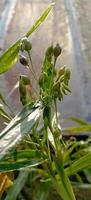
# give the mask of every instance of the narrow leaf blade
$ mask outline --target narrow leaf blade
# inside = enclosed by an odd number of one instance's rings
[[[43,13],[34,24],[31,28],[25,35],[27,37],[31,36],[29,35],[33,33],[31,32],[34,32],[37,28],[37,27],[41,25],[48,16],[53,7],[55,3],[51,3]]]
[[[0,74],[1,74],[7,71],[12,68],[13,65],[17,62],[19,50],[19,43],[20,45],[19,39],[15,44],[10,47],[0,58]]]
[[[63,189],[62,193],[61,191],[63,199],[65,200],[66,199],[71,200],[75,200],[75,198],[72,188],[71,184],[68,177],[67,176],[61,163],[59,159],[55,157],[54,160],[56,167],[58,173],[61,179],[60,178],[61,186]]]
[[[91,167],[91,152],[89,153],[84,156],[80,158],[72,164],[71,165],[71,166],[66,168],[65,171],[68,176],[72,175],[84,169],[89,168]]]
[[[18,196],[20,192],[24,186],[25,183],[28,177],[29,172],[27,171],[21,171],[18,177],[15,181],[13,186],[11,187],[7,193],[7,195],[5,199],[6,200],[16,200],[16,199]]]

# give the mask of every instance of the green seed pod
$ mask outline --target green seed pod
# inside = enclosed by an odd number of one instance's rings
[[[29,85],[30,84],[30,80],[27,76],[23,75],[21,75],[20,78],[22,81],[24,85]]]
[[[53,45],[51,45],[51,46],[47,48],[46,52],[46,56],[49,55],[53,54]]]
[[[47,59],[47,60],[51,62],[53,53],[53,45],[49,47],[48,48],[46,51],[46,55],[45,55]]]
[[[53,96],[54,98],[58,98],[60,91],[60,82],[58,82],[54,84],[53,89]]]
[[[39,78],[39,83],[40,87],[43,87],[44,85],[48,80],[48,76],[46,72],[45,72],[41,73],[41,74]]]
[[[65,69],[64,78],[64,82],[67,86],[70,79],[70,70],[69,69]]]
[[[62,50],[62,49],[58,43],[57,42],[56,46],[55,46],[53,51],[54,55],[56,58],[61,54]]]
[[[53,89],[54,93],[55,91],[59,92],[60,88],[60,82],[58,82],[54,84]]]
[[[60,68],[59,73],[58,71],[59,76],[62,76],[63,75],[65,71],[65,67],[61,67],[63,68]]]
[[[69,81],[70,77],[70,73],[71,74],[69,69],[67,69],[69,68],[65,69],[65,76]]]
[[[32,48],[32,46],[30,42],[27,37],[23,37],[25,38],[22,38],[21,43],[22,43],[21,47],[24,48],[25,51],[30,51]],[[23,46],[22,47],[22,45],[23,45]]]
[[[20,59],[19,60],[22,65],[27,66],[28,66],[28,60],[25,56],[21,55],[20,54]]]

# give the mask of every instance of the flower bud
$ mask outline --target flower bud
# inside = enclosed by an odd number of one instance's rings
[[[28,60],[25,56],[21,55],[20,54],[20,59],[19,60],[22,65],[27,66],[28,66]]]
[[[27,37],[24,37],[21,41],[21,51],[23,47],[23,50],[28,51],[30,51],[32,48],[32,46],[30,42]]]
[[[42,72],[39,78],[39,83],[40,87],[43,87],[43,83],[44,84],[48,81],[48,77],[46,72],[43,73]]]
[[[60,82],[56,82],[58,83],[54,84],[53,89],[53,94],[54,98],[58,98],[60,91]]]
[[[56,58],[61,54],[62,50],[62,49],[58,43],[57,42],[56,46],[55,46],[53,51],[54,55]]]
[[[67,68],[65,71],[65,76],[69,81],[70,78],[70,73],[71,75],[70,70],[70,69]]]
[[[63,75],[65,71],[65,67],[61,67],[63,68],[60,68],[59,73],[58,71],[59,76],[62,76]]]
[[[68,85],[68,83],[70,79],[70,71],[67,67],[67,69],[65,69],[64,78],[64,84]]]
[[[48,59],[51,63],[53,52],[53,46],[51,46],[47,48],[46,53],[47,61]]]

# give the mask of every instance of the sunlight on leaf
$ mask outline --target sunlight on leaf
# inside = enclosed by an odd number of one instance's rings
[[[36,103],[35,106],[32,104],[26,105],[23,109],[9,124],[1,133],[0,136],[0,160],[7,154],[9,154],[11,149],[13,149],[16,145],[16,144],[20,143],[20,142],[24,137],[25,135],[30,133],[31,130],[35,125],[39,118],[41,114],[41,110],[40,106],[41,107],[39,103]]]

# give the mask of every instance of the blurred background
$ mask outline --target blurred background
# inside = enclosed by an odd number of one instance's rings
[[[32,52],[32,56],[37,76],[39,75],[43,60],[45,51],[48,46],[53,43],[54,44],[59,43],[62,47],[63,51],[62,54],[61,59],[58,60],[58,67],[66,65],[71,69],[71,78],[70,85],[71,93],[66,97],[61,105],[59,103],[59,110],[62,114],[62,118],[73,116],[80,117],[85,119],[91,122],[91,0],[56,0],[55,6],[53,10],[46,21],[42,26],[38,28],[36,32],[31,35],[30,40],[33,47]],[[24,34],[31,26],[37,18],[43,11],[52,1],[50,0],[0,0],[0,46],[4,51],[14,42],[19,38],[23,36]],[[13,107],[16,112],[19,105],[20,107],[18,93],[17,89],[13,89],[19,79],[19,74],[28,74],[28,70],[24,68],[18,63],[13,69],[3,75],[0,75],[0,90]],[[34,84],[32,77],[31,78],[32,82]]]

